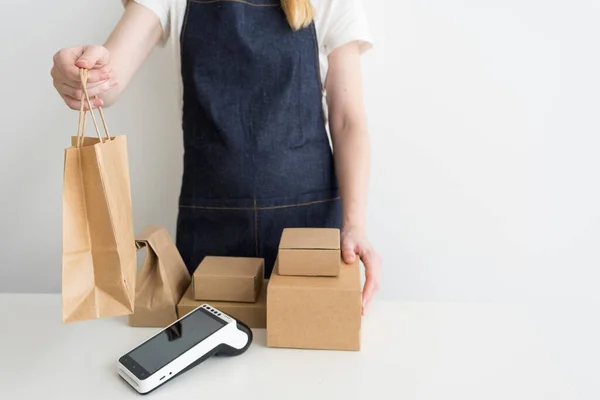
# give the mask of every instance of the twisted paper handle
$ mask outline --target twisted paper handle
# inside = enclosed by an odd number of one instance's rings
[[[85,127],[87,120],[87,111],[84,111],[84,101],[87,103],[94,125],[96,131],[100,142],[104,142],[98,126],[88,94],[87,88],[88,70],[82,68],[80,71],[80,75],[82,86],[82,93],[80,105],[79,119],[77,137],[77,147],[81,147],[85,133]],[[98,108],[105,133],[106,140],[111,140],[110,136],[101,106]]]

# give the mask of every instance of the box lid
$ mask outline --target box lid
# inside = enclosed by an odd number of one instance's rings
[[[279,249],[329,249],[340,250],[340,231],[336,228],[285,228],[282,234]]]
[[[195,277],[203,276],[218,277],[240,277],[253,278],[257,276],[262,279],[261,271],[264,265],[264,259],[260,258],[242,257],[230,257],[206,256],[202,261],[194,273]]]
[[[306,276],[279,275],[279,259],[276,260],[273,272],[270,277],[269,286],[273,288],[279,287],[318,290],[357,291],[361,292],[360,271],[360,261],[357,256],[355,263],[351,264],[346,264],[342,259],[340,262],[340,271],[339,275],[334,277],[322,276],[318,277]]]

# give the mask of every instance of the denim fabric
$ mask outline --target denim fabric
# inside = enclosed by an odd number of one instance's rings
[[[322,91],[319,73],[317,40],[314,24],[295,33],[289,26],[278,0],[188,0],[181,37],[181,70],[184,90],[183,97],[184,167],[177,232],[177,245],[191,273],[205,255],[265,257],[266,277],[270,276],[283,227],[339,227],[341,223],[341,209],[332,154],[326,132],[322,104]]]

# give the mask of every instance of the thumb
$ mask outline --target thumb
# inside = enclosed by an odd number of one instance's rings
[[[352,264],[355,262],[356,256],[355,250],[355,246],[354,242],[350,239],[345,239],[342,243],[342,257],[345,263],[348,264]]]
[[[82,54],[78,58],[75,63],[77,67],[82,68],[88,69],[97,68],[101,68],[107,65],[109,61],[109,52],[105,47],[101,46],[84,46]]]

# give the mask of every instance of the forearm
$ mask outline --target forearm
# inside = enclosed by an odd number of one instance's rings
[[[344,131],[335,133],[339,140],[334,140],[334,158],[343,211],[343,227],[356,226],[364,229],[366,225],[367,196],[369,180],[370,162],[370,143],[365,127],[358,125],[352,125],[340,129]]]
[[[365,111],[363,103],[362,84],[360,66],[360,53],[356,43],[350,43],[334,51],[329,57],[329,70],[326,82],[327,98],[329,113],[329,126],[332,139],[336,171],[343,209],[343,223],[345,227],[354,226],[365,229],[366,225],[367,191],[368,187],[370,164],[370,146]]]
[[[117,79],[118,85],[100,95],[105,107],[112,105],[126,89],[134,75],[146,59],[159,40],[162,34],[162,28],[158,19],[155,14],[145,7],[135,2],[129,2],[122,17],[104,45],[110,53],[110,76]]]

